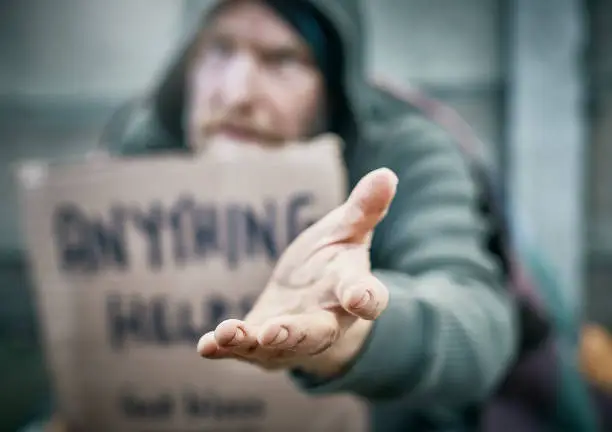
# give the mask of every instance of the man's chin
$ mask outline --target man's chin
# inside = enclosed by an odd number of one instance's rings
[[[260,138],[256,136],[247,134],[228,133],[222,132],[211,136],[208,142],[215,144],[244,145],[260,145]]]
[[[246,147],[274,148],[283,146],[283,142],[279,140],[274,141],[260,137],[225,133],[217,133],[199,141],[199,142],[196,146],[199,151],[208,151],[212,149],[217,150],[225,150],[238,149]]]

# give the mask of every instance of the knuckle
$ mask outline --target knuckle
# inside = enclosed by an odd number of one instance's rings
[[[332,340],[327,340],[325,341],[324,341],[315,348],[315,349],[309,354],[314,356],[322,353],[329,349],[332,346],[333,342]]]
[[[339,333],[338,329],[335,327],[331,326],[326,330],[325,334],[324,339],[330,343],[334,342],[338,337]]]
[[[321,339],[315,344],[314,349],[309,353],[312,355],[317,355],[329,349],[337,339],[339,334],[338,329],[334,327],[330,326],[324,330],[324,331],[321,335]]]
[[[373,320],[378,318],[382,312],[382,310],[381,305],[379,301],[376,301],[371,304],[367,306],[364,309],[363,317],[370,320]]]

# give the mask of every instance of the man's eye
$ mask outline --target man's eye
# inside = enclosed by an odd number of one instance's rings
[[[218,57],[227,57],[232,55],[235,51],[235,44],[228,40],[222,39],[211,39],[206,44],[206,54]]]
[[[275,67],[285,67],[298,65],[302,62],[299,57],[292,53],[284,52],[279,52],[277,53],[271,53],[267,54],[264,58],[265,62],[270,66]]]

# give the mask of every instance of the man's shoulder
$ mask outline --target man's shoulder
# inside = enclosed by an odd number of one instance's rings
[[[370,105],[361,121],[361,139],[358,145],[359,149],[355,153],[354,163],[360,171],[373,169],[379,166],[395,167],[404,169],[428,158],[446,155],[461,164],[468,163],[481,157],[479,153],[481,145],[476,136],[460,117],[452,110],[439,102],[416,91],[406,91],[402,93],[373,85],[370,89]]]

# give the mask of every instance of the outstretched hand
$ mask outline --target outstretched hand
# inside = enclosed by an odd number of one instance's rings
[[[287,249],[281,257],[268,284],[250,312],[244,320],[230,319],[219,324],[215,331],[203,335],[197,346],[198,354],[209,359],[221,359],[232,358],[256,364],[266,369],[297,368],[321,375],[329,375],[339,372],[357,353],[370,330],[371,322],[379,316],[388,304],[388,292],[385,286],[371,274],[369,251],[373,230],[386,214],[396,192],[397,178],[392,171],[382,168],[371,172],[361,179],[346,201],[300,235]]]

